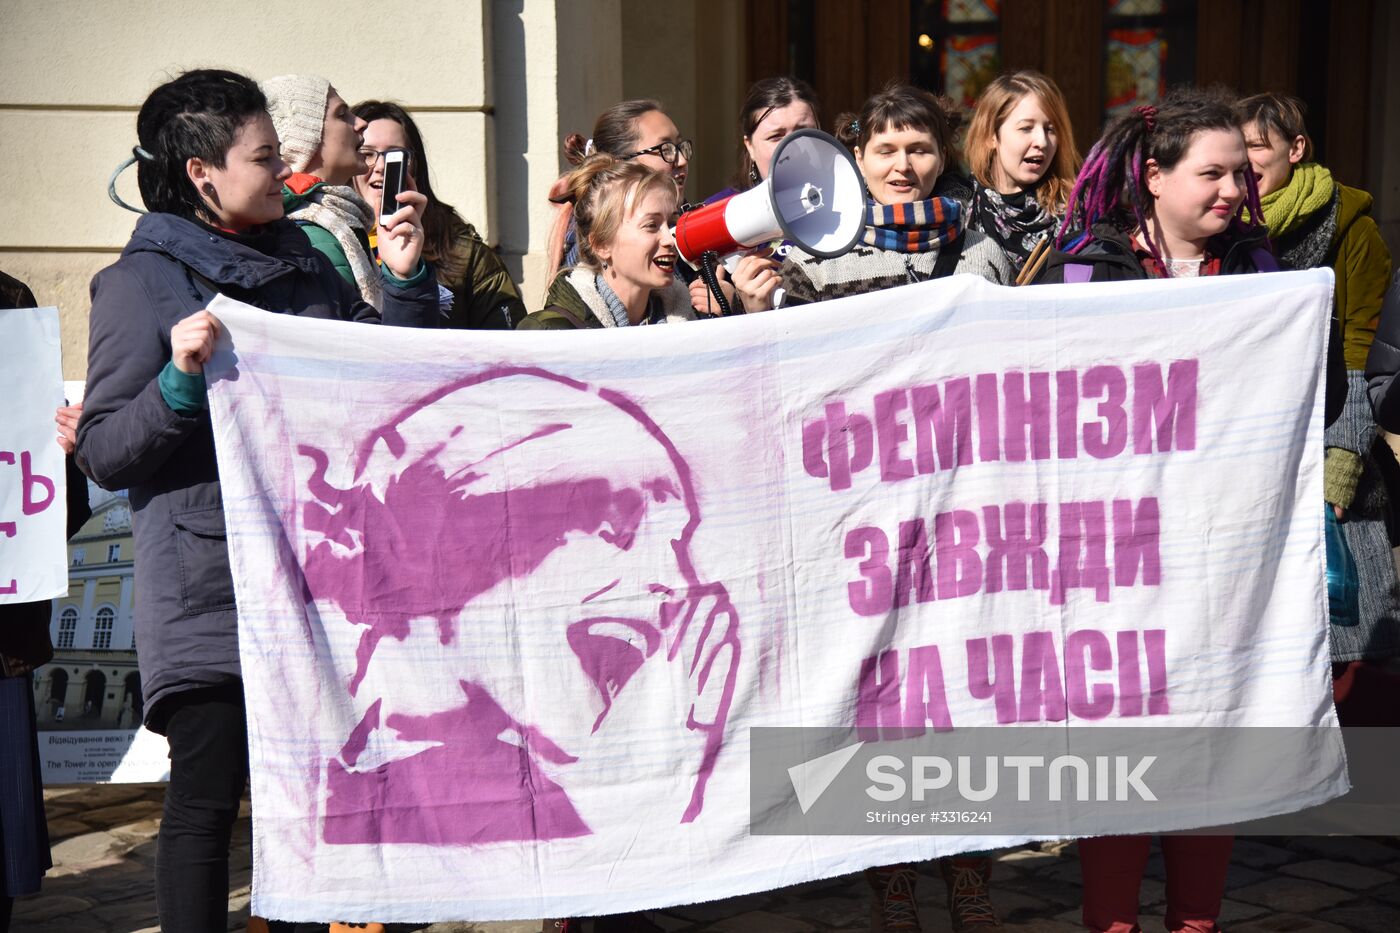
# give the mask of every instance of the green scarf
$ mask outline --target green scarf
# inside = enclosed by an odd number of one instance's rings
[[[1310,216],[1330,203],[1335,187],[1335,183],[1329,170],[1316,163],[1301,163],[1294,167],[1291,177],[1287,185],[1261,198],[1261,207],[1271,240],[1275,239],[1297,228]]]

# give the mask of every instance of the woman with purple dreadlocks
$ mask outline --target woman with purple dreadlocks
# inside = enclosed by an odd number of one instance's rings
[[[1230,99],[1219,92],[1183,89],[1171,92],[1159,107],[1144,106],[1114,119],[1089,154],[1071,191],[1065,227],[1037,282],[1099,282],[1154,278],[1177,278],[1275,271],[1281,267],[1270,251],[1243,135]],[[1167,874],[1166,928],[1173,933],[1212,933],[1216,931],[1233,841],[1230,835],[1163,835],[1161,846]],[[1081,838],[1079,848],[1083,878],[1083,923],[1095,933],[1131,933],[1138,930],[1139,888],[1151,848],[1149,836]],[[1334,339],[1329,371],[1329,421],[1345,393],[1335,397],[1332,384],[1340,362],[1340,345]]]
[[[1113,281],[1149,278],[1177,278],[1278,270],[1269,248],[1266,229],[1258,222],[1258,194],[1241,130],[1228,98],[1215,92],[1184,89],[1172,92],[1159,107],[1143,106],[1112,120],[1082,166],[1070,195],[1066,224],[1038,282]],[[1243,219],[1246,206],[1250,223]]]

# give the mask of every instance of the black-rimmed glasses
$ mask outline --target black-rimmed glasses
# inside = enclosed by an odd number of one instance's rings
[[[664,141],[654,146],[634,152],[624,157],[629,160],[639,156],[652,154],[659,155],[662,160],[671,165],[676,165],[679,157],[689,161],[693,152],[693,141],[689,139],[683,139],[678,142]]]
[[[412,175],[415,171],[416,160],[413,151],[405,148],[397,147],[381,150],[366,147],[358,150],[359,154],[364,160],[366,164],[366,174],[372,172],[380,160],[390,152],[404,152],[404,162],[406,170]]]

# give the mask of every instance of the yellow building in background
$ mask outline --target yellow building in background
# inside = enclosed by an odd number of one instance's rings
[[[130,728],[139,727],[143,708],[134,638],[134,551],[130,505],[124,495],[113,495],[89,486],[94,513],[69,543],[69,594],[54,600],[50,634],[56,649],[54,661],[37,669],[34,684],[38,724],[44,730]]]
[[[298,4],[234,3],[198,8],[173,0],[8,0],[0,3],[0,163],[6,166],[5,196],[11,215],[26,221],[0,226],[0,268],[30,285],[41,305],[56,304],[61,310],[65,379],[85,376],[89,281],[97,271],[115,261],[137,218],[108,200],[108,180],[115,166],[132,155],[137,109],[154,86],[196,66],[230,68],[260,80],[287,73],[322,74],[350,104],[369,98],[397,100],[411,112],[424,133],[434,189],[497,247],[532,311],[542,306],[548,232],[555,213],[546,193],[564,167],[561,140],[571,132],[589,135],[597,114],[625,97],[658,97],[696,147],[686,194],[697,202],[720,188],[735,170],[739,148],[737,111],[744,89],[746,0],[674,0],[660,5],[636,0],[419,0],[415,4],[352,8],[332,0],[303,0]],[[125,202],[141,205],[133,169],[116,181]]]

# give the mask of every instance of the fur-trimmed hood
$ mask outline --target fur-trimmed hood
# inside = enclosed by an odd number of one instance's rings
[[[540,329],[613,328],[617,326],[596,284],[596,271],[584,267],[576,267],[560,272],[551,284],[542,310],[529,315],[518,327],[525,330]],[[666,287],[652,294],[654,299],[659,299],[665,323],[672,323],[695,320],[687,286],[677,278]]]
[[[596,272],[580,265],[567,271],[564,278],[605,329],[617,326],[596,284]],[[690,299],[689,291],[679,279],[673,279],[666,288],[653,293],[653,297],[660,299],[665,321],[671,323],[694,320],[695,316]]]

